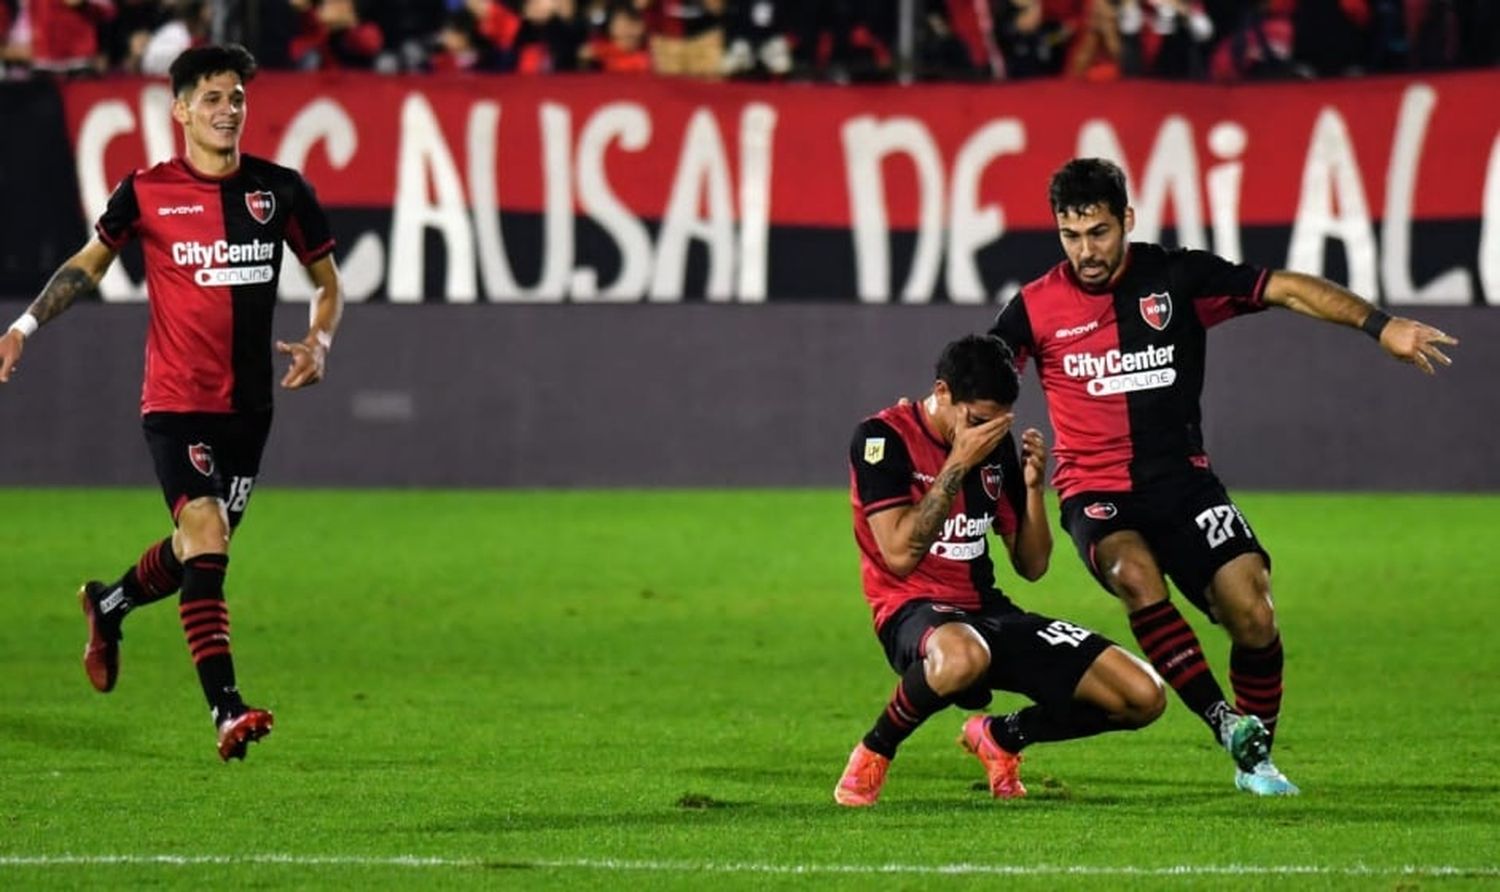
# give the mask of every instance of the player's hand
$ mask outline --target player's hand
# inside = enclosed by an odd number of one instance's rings
[[[23,345],[25,338],[19,330],[9,329],[0,339],[0,383],[7,383],[12,373],[16,369],[23,351]]]
[[[275,345],[277,352],[291,357],[291,364],[280,383],[283,388],[296,389],[314,385],[321,381],[324,375],[326,360],[326,350],[322,345],[314,343],[277,341]]]
[[[1380,345],[1392,356],[1404,362],[1414,365],[1426,374],[1434,374],[1434,362],[1444,366],[1452,365],[1452,360],[1439,349],[1438,345],[1458,345],[1458,340],[1433,327],[1409,318],[1393,317],[1381,332]]]
[[[961,464],[966,470],[971,469],[991,453],[1009,430],[1014,418],[1014,413],[1005,413],[978,425],[970,426],[964,412],[958,412],[953,442],[949,460]]]
[[[1039,488],[1044,484],[1047,455],[1047,447],[1043,436],[1040,431],[1034,428],[1029,428],[1022,433],[1021,453],[1024,483],[1029,488]]]

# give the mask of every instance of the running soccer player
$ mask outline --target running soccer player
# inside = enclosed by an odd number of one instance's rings
[[[875,805],[898,746],[929,717],[951,704],[974,710],[986,708],[995,689],[1023,693],[1036,703],[1003,717],[976,715],[965,721],[959,742],[982,762],[993,797],[1014,798],[1026,795],[1018,770],[1022,751],[1027,745],[1142,727],[1155,720],[1166,706],[1162,685],[1137,658],[1086,628],[1019,609],[996,586],[986,535],[992,529],[1000,535],[1016,573],[1031,581],[1043,576],[1053,545],[1042,496],[1046,449],[1039,431],[1024,431],[1020,456],[1010,431],[1018,385],[1009,348],[992,337],[969,336],[947,345],[938,361],[932,393],[919,403],[903,401],[865,420],[856,430],[849,455],[854,531],[860,554],[864,594],[873,612],[876,634],[900,680],[888,704],[851,755],[833,795],[842,806]]]
[[[1268,554],[1214,473],[1202,443],[1200,405],[1207,328],[1239,315],[1277,306],[1365,331],[1391,355],[1431,375],[1434,364],[1451,364],[1438,346],[1457,341],[1422,322],[1387,315],[1343,288],[1319,277],[1232,263],[1208,252],[1126,242],[1134,221],[1120,167],[1101,159],[1074,159],[1053,174],[1050,198],[1066,260],[1026,286],[1001,312],[990,331],[1016,350],[1019,368],[1034,357],[1056,438],[1054,484],[1061,496],[1061,521],[1094,577],[1121,601],[1142,651],[1235,759],[1237,788],[1259,795],[1292,795],[1298,792],[1270,757],[1283,693],[1283,651],[1271,595]],[[1230,676],[1236,704],[1230,706],[1204,657],[1197,635],[1169,598],[1165,577],[1214,622],[1222,624],[1231,639]]]
[[[272,731],[273,715],[245,704],[237,688],[224,592],[230,540],[251,496],[272,418],[272,326],[283,241],[290,245],[318,288],[305,340],[274,346],[291,361],[280,385],[292,390],[316,384],[324,375],[326,358],[343,306],[329,225],[308,184],[297,172],[239,152],[247,105],[245,87],[256,69],[253,57],[241,46],[195,47],[182,53],[170,67],[173,118],[181,125],[186,151],[182,156],[126,176],[112,195],[90,241],[59,268],[33,303],[0,339],[0,383],[14,374],[26,339],[97,285],[127,240],[142,241],[150,311],[142,401],[144,435],[174,524],[174,533],[153,545],[114,583],[87,582],[78,594],[89,632],[82,663],[95,689],[109,693],[117,682],[122,619],[131,611],[181,591],[179,611],[187,643],[215,724],[219,757],[243,759],[248,745]]]

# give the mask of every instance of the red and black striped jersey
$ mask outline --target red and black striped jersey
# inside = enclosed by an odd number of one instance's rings
[[[854,534],[860,552],[863,592],[872,610],[877,631],[907,601],[928,599],[968,609],[1009,602],[996,586],[986,533],[992,529],[1003,536],[1016,532],[1025,510],[1024,481],[1014,438],[1008,433],[991,453],[965,476],[940,535],[910,575],[899,577],[888,569],[870,527],[869,518],[880,511],[919,503],[934,483],[951,449],[930,427],[920,403],[893,406],[863,421],[854,433],[849,456]]]
[[[1088,292],[1078,282],[1066,261],[1027,285],[1002,310],[990,331],[1015,348],[1019,372],[1034,357],[1054,430],[1056,467],[1052,482],[1063,498],[1085,491],[1130,491],[1191,469],[1209,467],[1201,430],[1200,400],[1204,374],[1206,329],[1234,316],[1265,309],[1263,294],[1268,271],[1230,262],[1208,252],[1132,242],[1128,248],[1124,269],[1111,292]]]
[[[141,412],[236,412],[268,409],[272,402],[272,324],[284,240],[304,265],[331,253],[334,243],[327,220],[311,188],[297,171],[245,154],[236,172],[217,178],[196,171],[181,156],[125,176],[94,227],[99,239],[116,252],[131,238],[141,239],[150,311]]]

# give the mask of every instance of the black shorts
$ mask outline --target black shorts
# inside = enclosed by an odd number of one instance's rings
[[[182,413],[156,412],[145,415],[142,423],[145,436],[166,502],[175,521],[182,506],[190,500],[214,496],[225,504],[231,529],[238,525],[248,505],[271,424],[271,411],[251,413]]]
[[[954,698],[958,706],[980,710],[989,703],[988,690],[1003,690],[1023,694],[1040,705],[1062,707],[1072,702],[1079,682],[1098,656],[1114,642],[1089,630],[1064,621],[1020,610],[1009,602],[976,612],[937,602],[922,600],[905,605],[881,627],[879,636],[891,667],[902,676],[912,664],[924,658],[927,639],[937,627],[958,621],[975,629],[988,646],[992,660],[987,677],[979,684]]]
[[[1116,531],[1129,530],[1142,534],[1162,570],[1188,600],[1213,619],[1207,599],[1207,590],[1217,570],[1233,559],[1249,552],[1261,555],[1269,568],[1271,559],[1216,476],[1205,472],[1136,492],[1085,492],[1064,500],[1061,505],[1062,524],[1072,537],[1080,556],[1101,585],[1110,589],[1093,556],[1097,541]]]

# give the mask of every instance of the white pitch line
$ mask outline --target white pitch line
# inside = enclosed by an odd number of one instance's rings
[[[413,855],[391,856],[262,854],[227,855],[143,854],[91,855],[63,854],[59,855],[0,855],[0,868],[136,865],[183,866],[281,865],[416,868],[458,868],[573,869],[630,872],[703,873],[794,875],[865,874],[1039,876],[1140,876],[1144,877],[1199,876],[1310,876],[1500,877],[1500,866],[1410,865],[1385,866],[1355,865],[1256,865],[1252,864],[1143,866],[1025,865],[960,863],[932,865],[906,864],[785,864],[746,862],[699,862],[664,860],[463,858]]]

